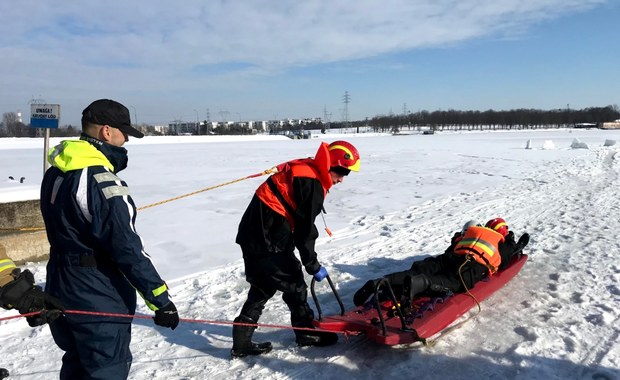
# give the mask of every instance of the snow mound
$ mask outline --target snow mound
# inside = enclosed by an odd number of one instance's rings
[[[570,147],[573,149],[589,149],[587,143],[581,142],[579,139],[575,138],[575,140],[574,138]]]

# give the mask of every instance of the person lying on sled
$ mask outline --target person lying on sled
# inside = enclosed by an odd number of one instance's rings
[[[354,295],[353,301],[356,306],[362,306],[374,293],[377,285],[384,277],[388,281],[401,305],[409,305],[415,296],[421,293],[450,292],[457,293],[466,291],[471,288],[479,281],[488,276],[492,275],[508,266],[513,255],[520,252],[529,241],[529,234],[524,233],[517,243],[513,234],[503,218],[495,218],[488,221],[484,227],[472,221],[467,222],[461,231],[455,233],[451,240],[451,244],[443,254],[426,258],[421,261],[414,262],[409,270],[389,274],[381,278],[368,281]],[[388,299],[384,287],[379,286],[379,300]]]

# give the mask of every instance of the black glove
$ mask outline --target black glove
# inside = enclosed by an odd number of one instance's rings
[[[21,273],[18,269],[13,272],[15,279],[4,286],[0,291],[0,300],[4,308],[16,308],[21,314],[25,314],[40,311],[40,314],[27,317],[28,324],[33,327],[41,325],[54,320],[64,311],[64,307],[61,302],[52,296],[44,292],[40,286],[34,285],[34,276],[30,271],[25,270]]]
[[[26,270],[21,273],[19,269],[15,269],[12,273],[14,280],[8,283],[0,289],[0,300],[4,308],[9,309],[16,308],[23,314],[29,312],[29,306],[22,301],[25,294],[34,287],[34,277],[30,271]],[[42,309],[43,302],[40,302],[41,308]]]
[[[35,286],[24,295],[23,299],[37,299],[33,303],[33,305],[38,303],[42,297],[45,307],[39,314],[27,317],[26,320],[31,327],[39,326],[53,321],[60,316],[65,309],[62,303],[57,299],[47,293],[43,292],[39,286]],[[34,312],[39,310],[30,310]]]
[[[169,302],[167,305],[155,311],[154,323],[160,326],[170,328],[173,330],[178,326],[179,322],[179,318],[177,310],[173,302]]]
[[[521,248],[522,248],[528,245],[530,239],[530,235],[528,233],[524,233],[519,239],[517,243]]]

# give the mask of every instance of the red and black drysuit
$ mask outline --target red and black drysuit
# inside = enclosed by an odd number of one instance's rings
[[[332,184],[329,168],[329,155],[327,144],[323,143],[314,159],[310,158],[291,161],[278,166],[278,172],[270,177],[256,191],[240,222],[236,241],[241,247],[245,265],[246,280],[251,284],[247,299],[241,310],[241,314],[257,322],[266,303],[279,289],[283,294],[282,298],[290,309],[292,325],[296,327],[309,327],[314,314],[307,303],[307,288],[301,268],[302,264],[307,273],[312,275],[318,272],[320,267],[315,250],[315,242],[319,233],[314,223],[316,218],[322,210],[325,196]],[[296,257],[294,253],[295,247],[299,252],[301,262]]]

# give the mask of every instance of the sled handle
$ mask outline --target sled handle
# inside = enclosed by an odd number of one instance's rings
[[[399,303],[397,300],[394,292],[389,281],[384,277],[376,283],[374,291],[374,305],[378,315],[380,323],[382,328],[383,336],[387,336],[387,331],[385,323],[385,319],[383,316],[379,300],[378,292],[381,287],[386,287],[389,293],[388,294],[393,303],[397,315],[401,323],[401,330],[411,332],[417,333],[416,331],[408,327],[405,320]]]
[[[315,292],[315,286],[316,280],[313,278],[311,282],[311,293],[312,297],[317,309],[318,315],[318,320],[322,322],[322,313],[318,299]],[[343,316],[345,312],[345,309],[340,297],[328,273],[326,278],[339,305],[341,310],[340,315]]]

